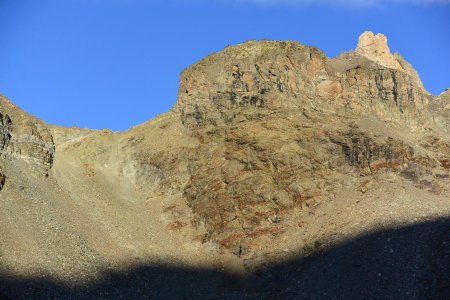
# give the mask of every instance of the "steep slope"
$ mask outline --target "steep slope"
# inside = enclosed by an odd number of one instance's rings
[[[0,166],[0,272],[17,276],[48,276],[72,285],[101,279],[106,269],[123,270],[144,264],[162,264],[219,269],[235,273],[255,272],[271,263],[326,250],[334,245],[374,230],[448,216],[450,212],[449,191],[450,151],[448,91],[437,97],[426,92],[416,72],[398,55],[391,54],[384,36],[366,32],[361,36],[357,49],[331,59],[318,49],[290,41],[249,41],[210,55],[182,72],[177,102],[171,111],[124,132],[98,131],[49,125],[23,112],[3,96],[0,100],[0,128],[2,132]]]
[[[5,184],[0,196],[2,208],[0,212],[1,237],[0,242],[1,271],[22,276],[50,276],[74,284],[103,278],[103,272],[109,269],[121,269],[150,262],[202,266],[220,265],[234,257],[225,255],[219,257],[212,244],[205,244],[203,240],[204,230],[188,226],[193,214],[180,197],[172,195],[170,191],[180,188],[182,178],[165,178],[158,164],[174,172],[182,172],[184,166],[173,160],[175,153],[181,150],[189,153],[192,142],[189,137],[180,136],[181,125],[172,114],[168,113],[134,129],[130,132],[118,133],[58,127],[46,125],[47,130],[52,133],[55,141],[56,153],[51,169],[44,168],[44,172],[22,159],[6,155],[2,159],[2,170],[6,177]],[[156,189],[159,183],[168,185],[163,192]],[[233,261],[227,264],[233,268]]]

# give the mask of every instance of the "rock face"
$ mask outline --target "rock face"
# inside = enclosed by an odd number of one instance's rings
[[[450,128],[450,89],[446,89],[445,91],[435,98],[435,100],[431,103],[429,108],[432,112],[432,116],[435,123],[443,130],[448,132]]]
[[[293,42],[253,41],[227,48],[222,52],[213,54],[184,71],[181,76],[179,94],[175,109],[181,116],[183,124],[200,140],[199,155],[193,165],[193,172],[184,190],[186,200],[208,229],[209,235],[221,245],[239,254],[256,247],[255,240],[282,234],[287,227],[292,226],[295,208],[307,210],[323,201],[331,201],[345,183],[347,175],[353,173],[368,176],[380,172],[394,172],[410,180],[417,186],[424,179],[428,190],[436,192],[441,191],[442,183],[428,181],[423,178],[427,173],[432,176],[431,168],[439,168],[438,159],[415,152],[412,145],[391,137],[378,136],[360,128],[356,123],[365,123],[361,116],[375,116],[378,120],[418,131],[437,125],[429,115],[429,103],[435,100],[424,91],[415,73],[404,67],[400,58],[390,53],[385,36],[366,32],[360,37],[356,52],[345,53],[335,59],[329,59],[318,49]]]
[[[360,35],[357,46],[355,52],[373,61],[382,66],[390,69],[394,69],[408,74],[413,78],[417,85],[421,88],[422,92],[426,92],[420,79],[417,73],[410,64],[403,59],[398,53],[392,54],[391,53],[387,43],[387,37],[381,33],[374,35],[373,32],[367,31]]]
[[[0,95],[0,99],[2,110],[0,113],[0,153],[7,159],[20,159],[39,169],[46,171],[51,168],[53,161],[55,149],[52,137],[48,128],[43,122],[33,117],[28,115],[4,97]]]
[[[403,69],[390,53],[372,53],[367,56],[359,55],[359,50],[355,53],[346,53],[334,59],[329,59],[319,50],[313,47],[304,46],[295,42],[251,41],[244,44],[227,48],[222,52],[211,55],[183,72],[175,110],[181,113],[183,121],[187,126],[229,124],[237,118],[243,119],[242,110],[248,111],[252,109],[262,114],[266,110],[293,110],[297,109],[310,110],[331,108],[342,113],[374,113],[383,118],[400,123],[408,123],[413,126],[422,126],[428,119],[426,110],[430,97],[422,91],[421,82],[407,71]],[[385,55],[395,60],[399,68],[386,68],[380,63]],[[374,55],[381,55],[378,60],[374,59]]]
[[[0,203],[0,228],[7,228],[0,241],[5,253],[22,253],[27,265],[18,271],[41,268],[70,277],[117,263],[132,264],[144,258],[162,256],[172,261],[176,255],[185,263],[204,263],[205,258],[213,266],[224,265],[225,257],[250,271],[289,246],[308,251],[319,247],[327,235],[335,236],[347,231],[352,234],[369,219],[384,224],[395,212],[408,219],[419,218],[423,210],[417,209],[418,203],[443,214],[450,210],[445,201],[428,205],[425,200],[412,201],[416,194],[425,199],[443,199],[448,196],[450,169],[450,99],[448,91],[436,97],[426,92],[417,74],[407,62],[397,54],[391,54],[385,36],[366,32],[360,37],[357,49],[330,59],[319,49],[290,41],[248,41],[211,55],[182,71],[177,101],[172,111],[124,132],[98,131],[49,125],[25,113],[4,97],[0,99]],[[14,270],[17,263],[16,257],[0,254],[0,260]],[[13,216],[25,214],[20,226],[12,222]],[[66,255],[48,259],[62,248]],[[31,242],[23,245],[16,236]],[[384,186],[391,188],[388,196]],[[406,197],[397,199],[402,192]]]

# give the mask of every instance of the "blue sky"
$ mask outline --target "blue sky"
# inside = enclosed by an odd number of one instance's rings
[[[450,0],[367,0],[152,0],[0,0],[0,92],[27,111],[51,123],[62,125],[123,130],[140,123],[170,109],[176,100],[180,72],[186,67],[212,52],[218,51],[230,44],[235,44],[250,39],[288,39],[319,47],[330,57],[355,47],[360,33],[367,30],[387,34],[391,51],[401,53],[418,71],[427,89],[437,95],[450,86]]]

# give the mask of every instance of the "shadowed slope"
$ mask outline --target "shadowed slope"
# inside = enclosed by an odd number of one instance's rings
[[[378,230],[347,241],[340,242],[333,246],[327,246],[317,243],[308,256],[291,259],[285,262],[268,266],[252,274],[237,276],[210,269],[196,269],[180,266],[151,265],[137,266],[129,270],[104,272],[104,280],[82,286],[68,287],[49,278],[15,278],[5,273],[1,274],[0,285],[3,296],[12,299],[192,299],[290,299],[294,298],[301,299],[448,299],[450,295],[450,218],[434,220],[408,226]]]

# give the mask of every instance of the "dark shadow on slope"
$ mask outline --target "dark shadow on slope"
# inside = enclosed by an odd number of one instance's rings
[[[397,299],[450,299],[450,219],[441,219],[399,228],[394,228],[373,232],[313,254],[308,257],[295,259],[271,266],[255,275],[241,278],[213,270],[199,270],[180,267],[158,266],[143,266],[124,273],[108,273],[102,282],[80,287],[68,287],[51,279],[25,278],[14,278],[5,273],[0,276],[0,299]]]

